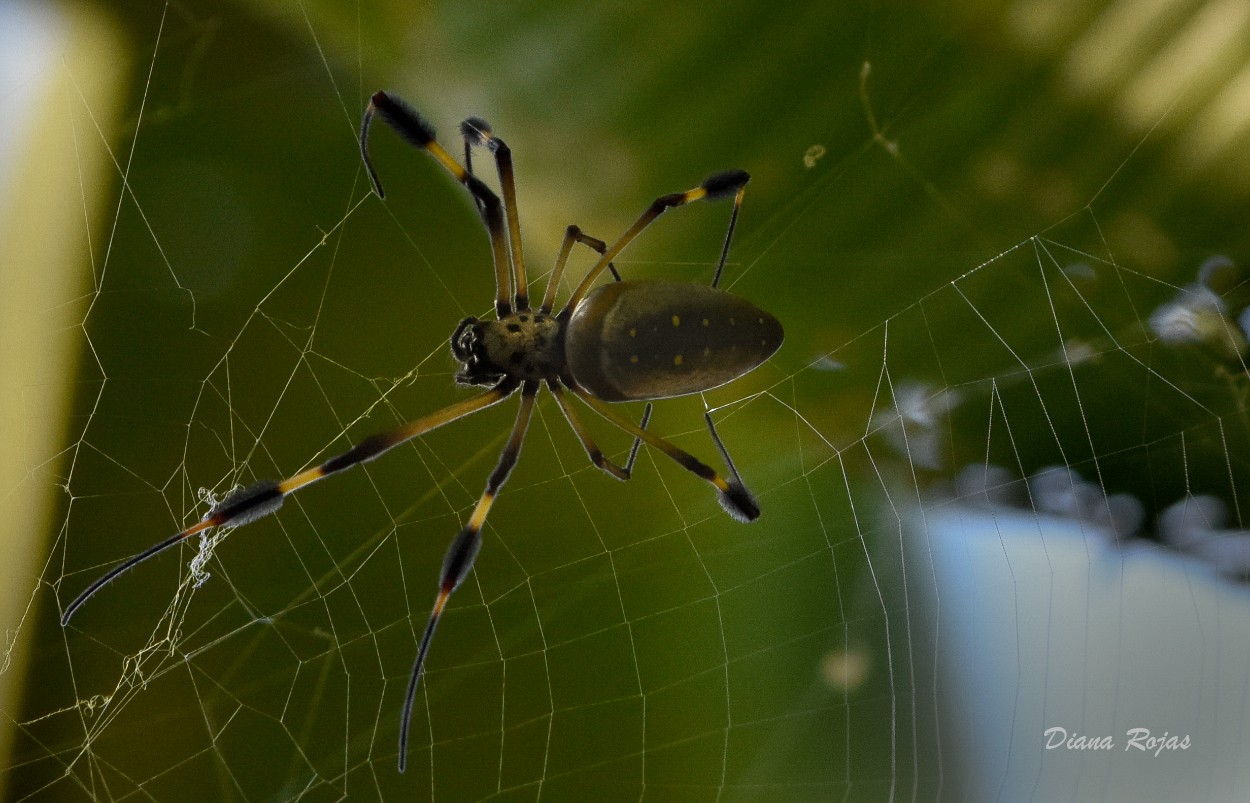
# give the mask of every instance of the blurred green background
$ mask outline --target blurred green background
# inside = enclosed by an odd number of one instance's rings
[[[26,690],[2,711],[14,741],[0,767],[9,799],[471,799],[828,800],[962,789],[946,769],[930,655],[912,655],[899,550],[868,573],[864,541],[899,539],[898,499],[928,500],[963,462],[1002,462],[1022,474],[1059,462],[1140,498],[1150,514],[1191,490],[1237,502],[1246,444],[1244,367],[1236,355],[1158,349],[1144,321],[1214,254],[1245,261],[1250,126],[1243,16],[1224,2],[824,2],[804,3],[110,3],[97,5],[127,57],[94,65],[124,88],[115,112],[75,94],[44,98],[64,125],[46,144],[64,164],[99,157],[112,179],[74,271],[72,409],[58,448],[33,457],[3,496],[50,499],[48,561],[19,581],[28,616],[11,624]],[[197,493],[292,474],[368,435],[462,398],[445,341],[461,316],[488,312],[493,290],[487,240],[467,195],[430,159],[376,126],[372,153],[389,195],[384,204],[368,192],[355,140],[367,96],[382,87],[410,100],[458,152],[457,123],[485,116],[514,151],[527,258],[540,289],[566,224],[612,240],[657,196],[734,166],[752,174],[725,284],[782,319],[788,340],[770,363],[730,388],[658,405],[653,429],[711,458],[700,415],[707,404],[765,515],[749,528],[727,520],[704,485],[646,451],[631,483],[617,484],[591,468],[549,397],[539,406],[521,462],[490,518],[484,551],[441,625],[415,711],[408,774],[394,772],[399,705],[446,545],[475,501],[512,421],[512,404],[448,427],[373,464],[298,494],[280,514],[234,533],[215,550],[206,585],[186,591],[190,547],[141,567],[104,590],[62,630],[60,608],[112,563],[194,522],[209,509]],[[708,281],[730,210],[724,203],[671,211],[619,260],[627,275]],[[894,449],[875,432],[902,381],[958,392],[937,463]],[[1060,350],[1077,342],[1102,357],[1090,372]],[[606,451],[622,455],[629,441],[595,422]],[[995,403],[1011,411],[1012,439],[997,437]],[[1220,289],[1237,300],[1237,276]]]

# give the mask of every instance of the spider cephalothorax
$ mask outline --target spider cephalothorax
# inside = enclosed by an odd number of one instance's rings
[[[460,322],[451,338],[451,350],[454,358],[462,363],[462,370],[457,373],[456,380],[459,384],[493,386],[505,377],[523,380],[538,380],[555,379],[563,372],[565,364],[563,326],[555,316],[536,310],[524,310],[508,314],[496,321],[484,321],[469,316]]]

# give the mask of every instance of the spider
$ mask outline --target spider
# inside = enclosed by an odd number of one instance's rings
[[[450,337],[451,353],[461,366],[455,382],[489,388],[391,431],[369,436],[346,451],[286,479],[262,481],[230,493],[199,522],[128,559],[93,582],[63,610],[63,627],[88,599],[126,571],[198,533],[219,527],[241,527],[277,511],[287,496],[312,483],[374,459],[402,443],[499,403],[520,390],[520,404],[510,435],[471,515],[446,552],[434,603],[411,672],[401,716],[398,766],[404,772],[412,708],[431,641],[449,598],[466,578],[482,545],[481,531],[492,505],[518,459],[540,387],[547,386],[593,465],[619,480],[629,480],[641,442],[646,442],[716,488],[722,508],[737,521],[750,522],[761,514],[757,503],[742,481],[708,413],[703,417],[726,465],[727,476],[647,429],[653,400],[696,393],[723,385],[757,368],[780,347],[784,333],[777,319],[749,302],[716,288],[726,261],[749,175],[740,169],[716,173],[691,190],[660,196],[611,246],[569,225],[540,305],[531,309],[519,224],[511,150],[481,118],[469,118],[460,126],[465,145],[463,166],[436,141],[434,128],[403,100],[381,90],[372,96],[361,122],[359,142],[365,168],[379,200],[386,197],[367,150],[371,124],[376,115],[408,143],[429,153],[472,194],[491,241],[496,287],[493,320],[465,317]],[[611,260],[668,208],[733,196],[733,209],[711,286],[665,281],[623,281]],[[567,397],[566,390],[635,440],[623,466],[603,455]],[[580,243],[600,254],[560,311],[553,312],[556,292],[572,248]],[[483,146],[493,155],[503,200],[472,172],[471,152],[474,146]],[[616,414],[609,402],[647,401],[638,425]],[[606,269],[615,281],[593,287]]]

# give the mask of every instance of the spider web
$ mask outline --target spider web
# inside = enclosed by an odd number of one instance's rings
[[[1250,22],[1236,2],[1070,3],[1054,0],[962,9],[744,5],[694,18],[661,4],[482,11],[288,4],[274,11],[187,5],[111,9],[94,68],[78,35],[90,16],[41,17],[54,58],[6,73],[0,96],[7,120],[54,106],[43,146],[65,171],[74,292],[28,306],[71,343],[81,366],[17,385],[16,473],[5,474],[6,520],[38,503],[48,538],[14,563],[17,604],[6,612],[4,778],[9,799],[587,799],[1233,799],[1245,795],[1248,534],[1243,510],[1248,432],[1245,316],[1247,64],[1235,38]],[[389,194],[385,204],[369,193],[353,144],[361,108],[378,86],[410,98],[456,152],[455,122],[482,113],[514,149],[530,277],[540,293],[566,224],[610,241],[658,194],[687,189],[713,170],[741,166],[753,174],[724,285],[780,317],[788,339],[776,357],[728,388],[657,404],[652,430],[714,462],[701,414],[709,410],[764,514],[750,527],[728,520],[705,484],[646,448],[628,484],[593,469],[549,396],[539,402],[519,465],[490,515],[482,554],[444,616],[416,702],[407,774],[394,771],[400,704],[446,546],[474,505],[511,424],[515,401],[449,426],[291,498],[278,515],[189,543],[108,585],[62,629],[63,605],[116,562],[199,520],[233,488],[297,473],[362,439],[460,399],[446,340],[458,319],[490,310],[489,248],[469,197],[430,160],[379,129],[373,152]],[[729,208],[699,203],[667,214],[617,261],[626,276],[708,282]],[[10,230],[39,195],[14,171],[5,188]],[[598,442],[621,460],[630,440],[585,411]],[[42,394],[69,375],[69,412],[54,417]],[[120,102],[94,95],[96,71],[131,93]],[[569,266],[569,287],[592,261],[588,251]],[[34,333],[8,341],[38,351]]]

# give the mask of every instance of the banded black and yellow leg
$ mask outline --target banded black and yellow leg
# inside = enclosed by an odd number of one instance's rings
[[[598,468],[618,479],[624,481],[630,479],[642,440],[639,436],[635,436],[628,458],[624,466],[619,465],[605,456],[595,442],[564,394],[558,382],[551,380],[548,385],[569,424],[578,438],[592,463]],[[645,430],[649,422],[653,406],[648,401],[638,428]]]
[[[567,316],[590,290],[598,276],[619,253],[648,226],[667,209],[700,200],[714,200],[731,195],[735,196],[735,212],[731,215],[730,236],[735,223],[744,189],[750,178],[749,174],[742,170],[731,170],[709,176],[700,186],[682,193],[675,193],[657,198],[627,231],[602,254],[598,262],[591,268],[573,293],[561,314]],[[728,255],[728,238],[722,250],[722,260]]]
[[[569,225],[567,229],[540,308],[542,312],[550,313],[554,303],[560,280],[573,246],[577,244],[583,244],[602,255],[606,250],[606,244],[600,239],[587,235],[576,225]],[[560,404],[566,418],[574,430],[591,460],[595,465],[622,480],[627,480],[641,444],[641,440],[636,437],[631,448],[630,456],[622,476],[620,467],[610,461],[605,465],[596,461],[596,454],[602,455],[590,439],[573,410],[561,396],[558,383],[548,383]],[[639,426],[645,429],[650,418],[652,407],[648,402]],[[607,268],[618,283],[622,280],[614,265],[609,261]]]
[[[560,280],[564,271],[573,246],[580,243],[587,246],[601,255],[606,252],[606,245],[603,241],[585,234],[577,225],[569,225],[567,229],[551,275],[548,282],[547,289],[541,307],[542,312],[550,313],[553,307]],[[611,273],[615,281],[621,282],[621,278],[613,263],[609,262],[606,267]]]
[[[495,310],[498,317],[503,317],[511,311],[511,274],[502,205],[498,197],[488,186],[458,163],[436,140],[434,127],[404,101],[379,90],[372,97],[362,119],[359,141],[363,161],[377,195],[381,198],[385,197],[382,185],[368,153],[368,137],[374,115],[378,116],[407,142],[428,152],[471,192],[477,203],[491,242],[496,282]]]
[[[74,613],[98,591],[132,568],[199,533],[221,526],[241,527],[279,510],[287,496],[314,482],[376,458],[385,452],[415,437],[498,403],[515,391],[519,382],[506,380],[490,390],[477,396],[458,402],[389,432],[369,436],[348,450],[314,467],[281,481],[262,481],[231,493],[201,521],[130,558],[97,579],[75,598],[64,610],[61,623],[66,626]]]
[[[489,124],[485,120],[475,117],[469,117],[459,125],[464,143],[464,158],[463,162],[466,170],[469,174],[474,174],[472,159],[472,149],[476,143],[476,135],[471,139],[469,134],[465,132],[467,126],[476,129],[480,128],[487,131],[491,130]]]
[[[475,175],[473,167],[472,154],[472,145],[467,139],[464,143],[464,157],[463,162],[466,172],[471,175]],[[480,213],[483,211],[483,205],[480,199],[475,196],[473,197]],[[465,123],[461,124],[462,130]],[[485,123],[484,120],[479,122]],[[470,118],[475,120],[478,118]]]
[[[730,483],[745,488],[740,475],[729,453],[717,431],[710,412],[705,412],[704,417],[713,441],[721,455],[726,465],[730,478]]]
[[[577,244],[583,244],[602,255],[606,250],[606,244],[600,239],[587,235],[576,225],[569,225],[566,230],[565,236],[554,266],[541,307],[542,312],[550,313],[554,303],[560,280],[573,246]],[[607,466],[596,462],[597,447],[592,451],[594,445],[570,406],[561,398],[558,384],[548,383],[560,404],[566,418],[575,431],[592,461],[595,465],[622,480],[628,479],[642,441],[635,437],[623,476],[618,473],[619,467],[609,461]],[[639,426],[645,429],[650,418],[652,407],[648,402]],[[608,262],[607,267],[616,282],[623,281],[612,262]]]
[[[761,514],[758,504],[730,466],[732,478],[728,479],[681,448],[617,415],[606,402],[579,388],[571,388],[576,395],[604,418],[622,430],[642,439],[665,454],[685,469],[712,484],[719,491],[718,500],[727,513],[738,521],[747,522],[755,520]],[[715,437],[723,453],[727,455],[718,437]]]
[[[742,204],[745,191],[745,181],[737,189],[734,195],[734,201],[730,219],[725,236],[721,252],[711,284],[714,289],[718,286],[729,252],[733,235]]]
[[[481,531],[495,499],[517,462],[534,407],[534,398],[540,386],[536,381],[524,382],[520,405],[511,434],[494,469],[488,478],[486,487],[465,526],[452,542],[446,554],[440,575],[439,590],[419,646],[408,684],[401,716],[398,764],[399,772],[404,772],[406,766],[409,724],[416,694],[431,641],[449,598],[467,577],[481,546]]]
[[[493,135],[490,125],[480,118],[472,117],[462,122],[460,129],[466,144],[466,165],[472,145],[486,146],[494,155],[501,189],[503,194],[503,202],[508,226],[514,276],[514,297],[516,310],[529,309],[528,285],[520,230],[514,171],[510,148],[500,139]]]

